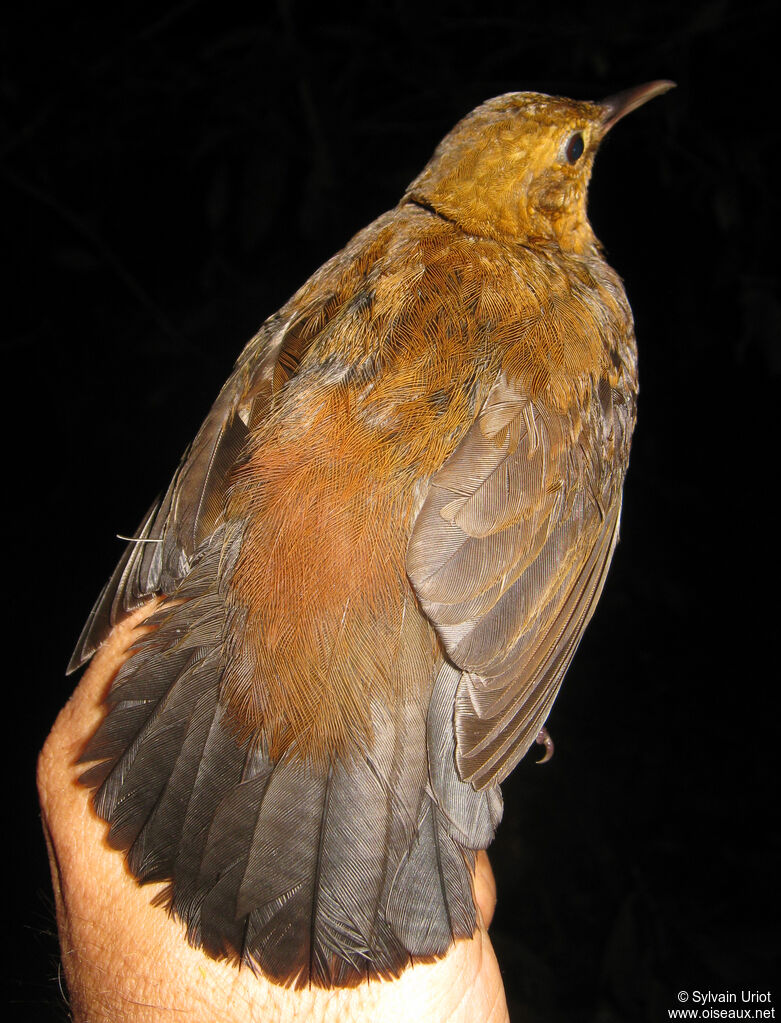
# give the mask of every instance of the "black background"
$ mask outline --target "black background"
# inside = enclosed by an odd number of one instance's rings
[[[558,753],[545,769],[524,762],[505,786],[505,819],[491,853],[500,891],[493,934],[516,1022],[665,1020],[679,990],[772,989],[778,966],[778,770],[776,489],[780,306],[777,288],[778,164],[772,4],[719,2],[689,4],[377,3],[312,12],[298,3],[258,4],[253,14],[225,2],[187,1],[98,7],[22,5],[3,17],[2,93],[3,383],[5,398],[5,731],[11,756],[7,777],[11,957],[6,986],[18,1019],[66,1018],[58,991],[53,909],[34,792],[34,757],[73,684],[62,671],[89,607],[122,549],[114,534],[132,532],[156,492],[163,488],[245,341],[306,277],[363,225],[392,205],[454,121],[488,96],[522,88],[594,99],[653,78],[672,77],[679,87],[620,124],[596,161],[590,217],[631,297],[641,352],[642,394],[619,547],[603,599],[549,721]]]

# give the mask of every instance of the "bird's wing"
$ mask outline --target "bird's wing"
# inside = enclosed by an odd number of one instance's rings
[[[621,493],[633,413],[604,379],[564,411],[551,411],[503,373],[494,385],[475,423],[433,479],[415,524],[407,554],[407,570],[423,608],[435,626],[448,656],[462,672],[455,700],[456,759],[460,776],[478,788],[504,780],[533,742],[546,719],[572,657],[598,600],[618,535]]]
[[[267,321],[245,349],[195,438],[186,451],[165,495],[153,504],[99,596],[85,624],[68,667],[68,673],[76,670],[91,657],[116,623],[154,594],[170,593],[189,572],[194,554],[220,524],[233,467],[240,458],[251,429],[267,414],[272,394],[292,375],[301,356],[301,325],[307,320],[300,316],[294,318],[282,311]]]

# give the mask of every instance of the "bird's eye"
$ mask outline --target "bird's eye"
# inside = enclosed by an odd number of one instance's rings
[[[566,145],[565,154],[567,160],[569,164],[574,165],[583,153],[585,148],[582,133],[575,133],[569,140]]]

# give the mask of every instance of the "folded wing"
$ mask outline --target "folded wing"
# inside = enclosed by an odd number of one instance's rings
[[[543,725],[600,594],[617,539],[630,416],[614,414],[614,399],[621,400],[604,381],[564,411],[552,411],[547,403],[533,399],[520,384],[501,373],[473,426],[434,478],[415,524],[408,552],[407,571],[422,605],[436,628],[448,657],[462,672],[455,705],[456,759],[460,776],[479,788],[502,781],[527,751]]]

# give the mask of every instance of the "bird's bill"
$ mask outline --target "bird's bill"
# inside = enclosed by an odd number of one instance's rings
[[[619,120],[645,103],[675,87],[676,83],[669,80],[658,80],[625,90],[602,101],[600,105],[604,111],[604,115],[602,123],[602,135],[606,134]]]

